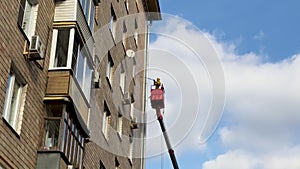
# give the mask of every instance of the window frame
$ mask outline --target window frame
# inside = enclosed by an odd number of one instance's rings
[[[85,45],[83,45],[82,40],[76,31],[74,27],[70,28],[58,28],[53,30],[52,46],[51,51],[50,57],[49,70],[72,70],[74,79],[78,82],[79,87],[83,93],[88,103],[89,101],[90,103],[90,94],[92,86],[92,81],[93,63],[92,56],[94,52],[95,51],[89,51],[88,47]],[[66,65],[64,66],[58,66],[55,64],[57,56],[57,47],[59,43],[60,45],[59,38],[59,31],[69,31],[68,39],[64,39],[62,43],[65,43],[68,49],[66,51],[68,52],[64,54],[64,56],[66,61]],[[79,73],[82,73],[82,79],[78,78]],[[80,62],[80,61],[81,56],[83,60],[83,62]],[[82,64],[80,68],[82,68],[83,69],[78,69],[80,64]],[[74,52],[76,52],[76,56],[74,56]],[[86,83],[88,81],[91,83]],[[76,50],[77,48],[77,51],[73,51]]]
[[[33,36],[35,32],[38,8],[38,4],[33,4],[28,0],[21,0],[19,9],[18,18],[17,24],[20,29],[24,35],[26,39],[30,42],[31,41],[31,37]],[[25,25],[27,25],[24,29],[25,18],[26,16],[26,12],[30,12],[28,13],[29,15],[27,21],[29,22]],[[30,7],[29,11],[27,11],[28,7]]]
[[[123,95],[125,94],[126,82],[126,74],[123,64],[121,64],[120,76],[119,83],[121,91]]]
[[[109,28],[112,34],[113,38],[115,38],[116,34],[116,30],[117,18],[114,10],[112,4],[111,6],[111,13],[110,17]]]
[[[109,83],[112,83],[113,77],[113,71],[114,63],[110,53],[109,51],[108,54],[106,66],[106,78],[108,79]]]
[[[109,129],[111,122],[111,113],[108,108],[105,102],[104,104],[103,118],[102,123],[102,130],[101,130],[106,139],[108,140],[109,136]]]
[[[7,123],[18,135],[21,133],[21,129],[23,114],[25,104],[26,96],[27,85],[17,72],[12,68],[9,74],[7,82],[6,94],[5,99],[2,117]],[[15,88],[15,84],[17,84],[17,96],[16,100],[12,97],[14,97]],[[15,104],[16,105],[12,105],[13,103],[12,103],[14,100]],[[12,112],[12,107],[15,107],[13,108],[14,112]],[[10,116],[14,115],[13,116],[13,117]]]
[[[45,118],[45,122],[52,121],[59,121],[59,130],[56,131],[58,136],[58,144],[56,148],[54,149],[48,149],[46,146],[47,132],[46,124],[44,129],[45,130],[41,148],[44,151],[59,151],[63,153],[70,163],[76,167],[81,168],[82,168],[82,164],[83,152],[85,148],[84,143],[84,137],[82,129],[78,127],[79,125],[77,121],[72,116],[68,109],[66,104],[62,103],[59,105],[63,107],[58,111],[62,114],[56,115],[49,113],[48,114]],[[52,104],[49,104],[48,111],[53,111],[50,106]]]
[[[117,129],[117,132],[120,137],[121,138],[122,138],[123,130],[123,115],[120,113],[118,113]]]

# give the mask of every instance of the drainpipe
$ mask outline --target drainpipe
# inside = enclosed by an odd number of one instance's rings
[[[141,141],[142,146],[141,151],[141,156],[142,154],[141,161],[141,165],[142,169],[145,169],[146,165],[145,167],[146,147],[146,139],[145,141],[146,135],[146,127],[147,117],[146,113],[147,99],[147,86],[148,70],[147,72],[148,64],[148,60],[149,50],[148,52],[149,46],[149,32],[150,28],[152,25],[152,20],[148,21],[150,22],[146,22],[147,24],[145,30],[146,35],[145,42],[145,50],[144,57],[145,55],[144,64],[144,72],[143,95],[143,100],[144,98],[143,105],[142,121],[141,132],[141,136],[142,134]]]

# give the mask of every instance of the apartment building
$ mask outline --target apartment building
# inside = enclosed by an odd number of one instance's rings
[[[0,168],[38,168],[42,169],[51,168],[143,168],[144,147],[143,140],[145,133],[145,127],[143,123],[144,108],[145,70],[147,39],[147,22],[161,19],[158,0],[16,0],[16,1],[0,1],[1,14],[0,23],[0,112],[1,116],[0,125]],[[155,12],[150,14],[145,12]]]
[[[18,0],[13,1],[0,1],[0,95],[0,113],[1,117],[0,124],[0,168],[10,169],[11,168],[36,168],[37,156],[37,151],[40,146],[40,140],[44,124],[45,106],[43,102],[46,88],[47,80],[48,66],[51,47],[53,18],[55,7],[55,1]]]

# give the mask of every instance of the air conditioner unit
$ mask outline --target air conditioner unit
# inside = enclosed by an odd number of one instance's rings
[[[134,118],[132,118],[130,127],[132,128],[130,129],[137,129],[138,127],[137,120],[135,116]]]
[[[37,60],[44,59],[44,48],[45,48],[39,36],[35,35],[36,36],[32,36],[30,45],[29,50],[30,52],[29,59],[33,60]]]
[[[68,165],[67,168],[68,169],[74,169],[76,168],[72,165]]]
[[[94,72],[94,77],[93,81],[95,88],[99,88],[100,86],[100,76],[98,71],[96,69]]]
[[[32,5],[37,5],[38,4],[38,0],[28,0],[28,2]]]
[[[129,92],[125,92],[123,96],[123,104],[130,104],[131,102],[131,97]]]

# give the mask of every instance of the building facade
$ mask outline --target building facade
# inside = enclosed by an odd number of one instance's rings
[[[144,109],[145,75],[148,21],[161,19],[158,1],[145,0],[18,0],[16,1],[0,1],[1,14],[0,23],[0,112],[1,116],[0,125],[0,169],[21,168],[64,168],[144,168],[144,143],[145,127],[143,123]]]

